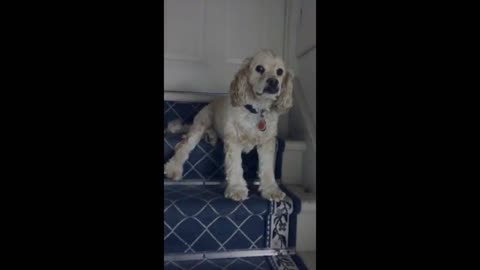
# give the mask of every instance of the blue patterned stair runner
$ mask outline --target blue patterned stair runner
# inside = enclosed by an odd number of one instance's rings
[[[290,269],[308,270],[299,257],[295,255],[287,255],[285,256],[282,255],[278,256],[270,256],[248,257],[243,257],[220,259],[205,259],[181,261],[164,260],[164,269],[169,270],[184,270],[188,269],[203,270],[267,270]]]
[[[296,217],[300,210],[300,201],[280,184],[281,188],[286,192],[287,197],[284,201],[275,203],[263,199],[258,192],[257,177],[258,156],[256,149],[242,156],[244,177],[249,184],[249,199],[243,202],[235,202],[224,197],[225,184],[223,144],[220,140],[214,147],[202,140],[192,152],[185,164],[183,181],[174,182],[164,178],[164,251],[169,259],[165,261],[165,269],[306,269],[300,259],[293,255],[254,257],[250,256],[226,259],[209,259],[175,260],[175,254],[194,255],[209,252],[228,252],[240,250],[282,250],[295,248]],[[169,122],[180,118],[186,123],[191,123],[198,112],[207,103],[188,103],[164,102],[164,127]],[[175,145],[182,139],[180,134],[164,134],[164,163],[173,155]],[[275,178],[280,180],[282,157],[285,145],[283,140],[277,139]]]

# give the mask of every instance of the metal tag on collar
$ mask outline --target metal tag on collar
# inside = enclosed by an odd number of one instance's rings
[[[258,123],[257,126],[258,129],[263,132],[266,130],[266,123],[265,119],[262,118]]]
[[[260,115],[261,118],[258,123],[257,126],[258,129],[263,132],[265,131],[267,127],[266,126],[266,122],[264,118],[264,114],[265,110],[261,110]]]

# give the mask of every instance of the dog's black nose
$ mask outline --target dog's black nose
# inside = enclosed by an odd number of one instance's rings
[[[279,82],[278,81],[278,80],[274,78],[271,78],[267,79],[267,82],[268,86],[276,88],[277,87]]]

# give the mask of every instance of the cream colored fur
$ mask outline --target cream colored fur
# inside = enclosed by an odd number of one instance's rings
[[[164,172],[167,177],[174,180],[181,180],[183,172],[183,165],[190,153],[200,141],[202,137],[206,134],[211,143],[215,143],[218,135],[224,142],[225,164],[227,187],[225,193],[225,197],[238,201],[248,199],[248,191],[246,182],[243,178],[241,152],[250,152],[256,145],[259,156],[259,167],[258,176],[260,180],[260,190],[263,197],[269,200],[282,200],[285,196],[276,183],[274,175],[274,166],[275,148],[279,116],[287,112],[292,107],[293,73],[287,70],[282,59],[269,50],[262,50],[254,56],[245,60],[231,84],[230,96],[217,99],[205,107],[198,113],[184,138],[176,147],[174,156],[164,165]],[[253,114],[243,107],[248,103],[258,110],[266,110],[264,117],[267,129],[261,132],[257,127],[259,120],[259,114]],[[276,78],[279,82],[279,92],[274,94],[264,92],[268,78]],[[264,66],[264,71],[263,75],[255,70],[258,65]],[[276,73],[279,68],[285,72],[279,77]],[[175,130],[181,130],[178,126]]]

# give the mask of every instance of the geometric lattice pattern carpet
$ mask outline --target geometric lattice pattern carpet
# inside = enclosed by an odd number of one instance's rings
[[[243,154],[242,158],[245,178],[249,184],[249,198],[241,203],[224,198],[225,182],[223,145],[220,140],[214,147],[203,140],[192,152],[185,164],[183,180],[177,183],[164,178],[164,269],[240,269],[244,270],[255,269],[306,269],[300,258],[292,254],[295,248],[296,217],[300,210],[300,201],[281,184],[281,167],[285,141],[277,139],[275,174],[277,180],[287,196],[283,202],[271,202],[262,198],[255,183],[257,179],[258,157],[255,149],[248,153]],[[164,125],[167,126],[170,121],[180,119],[186,123],[191,123],[196,114],[207,104],[203,103],[188,103],[164,102]],[[172,156],[174,147],[181,139],[181,135],[167,133],[164,137],[164,163]],[[277,253],[270,255],[260,255],[271,251]],[[231,254],[239,254],[232,258]]]

